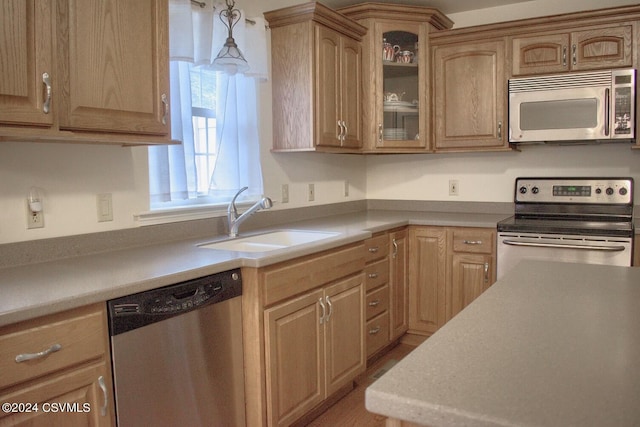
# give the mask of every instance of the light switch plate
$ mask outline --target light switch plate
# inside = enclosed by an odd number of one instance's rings
[[[112,197],[112,193],[105,193],[101,194],[98,194],[96,198],[97,208],[97,216],[98,222],[102,222],[113,221]]]

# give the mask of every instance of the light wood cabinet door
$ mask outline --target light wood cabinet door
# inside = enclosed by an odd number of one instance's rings
[[[473,301],[493,283],[495,279],[495,273],[491,256],[478,254],[459,254],[457,253],[452,255],[451,262],[452,269],[451,278],[451,300],[450,309],[447,314],[448,320],[452,318]]]
[[[389,237],[391,246],[390,251],[390,339],[395,340],[404,334],[407,330],[409,325],[408,314],[409,310],[408,305],[409,288],[408,279],[408,252],[409,246],[407,229],[390,233]]]
[[[59,100],[60,109],[59,113],[60,129],[152,135],[168,135],[170,131],[168,98],[169,94],[168,68],[168,8],[166,0],[58,0],[58,75],[62,95]]]
[[[505,40],[495,40],[452,45],[437,46],[434,51],[434,93],[435,147],[437,151],[453,151],[463,149],[507,149],[506,93],[507,79],[504,71],[505,55]]]
[[[39,427],[106,427],[114,425],[112,403],[111,399],[105,397],[106,390],[111,390],[111,378],[110,371],[104,363],[71,371],[8,394],[0,395],[0,401],[11,403],[38,403],[37,411],[29,412],[0,413],[0,425]]]
[[[265,346],[267,414],[271,426],[289,425],[321,402],[325,396],[325,355],[325,327],[320,322],[324,315],[320,301],[324,301],[324,294],[321,289],[272,308],[265,311]]]
[[[342,147],[359,148],[363,145],[362,102],[362,50],[361,43],[348,37],[342,37],[342,43],[341,80],[342,84],[341,107],[341,118],[343,122],[344,130]]]
[[[581,71],[610,68],[629,67],[633,66],[633,24],[629,23],[610,27],[599,27],[577,31],[549,34],[537,34],[525,37],[516,37],[512,39],[513,62],[513,75],[542,74],[569,71]]]
[[[53,122],[51,98],[46,94],[54,89],[51,88],[52,81],[56,76],[52,67],[52,42],[54,38],[52,27],[52,0],[3,0],[0,7],[0,80],[0,123],[49,127]]]
[[[320,25],[315,25],[316,63],[317,133],[317,145],[339,147],[358,147],[362,145],[361,130],[361,50],[360,43],[355,40],[342,36],[337,32]]]
[[[360,373],[364,371],[366,363],[366,353],[364,337],[365,320],[364,297],[364,276],[361,274],[332,285],[325,290],[325,301],[328,312],[324,322],[326,330],[326,396],[330,395],[351,381]]]
[[[409,268],[409,291],[411,296],[409,300],[409,331],[424,334],[432,334],[445,323],[446,297],[446,272],[447,250],[447,236],[446,229],[435,227],[417,227],[410,230],[410,248],[411,258]]]

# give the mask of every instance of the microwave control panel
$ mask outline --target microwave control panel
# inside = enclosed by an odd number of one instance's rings
[[[612,131],[615,138],[628,138],[634,135],[635,119],[634,103],[635,103],[634,95],[635,81],[635,69],[629,70],[616,70],[612,71],[613,98],[612,103],[613,108],[611,120],[613,121]]]

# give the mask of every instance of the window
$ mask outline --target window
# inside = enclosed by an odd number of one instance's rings
[[[213,59],[228,35],[210,4],[203,8],[193,6],[187,1],[170,0],[170,107],[172,138],[183,142],[179,145],[149,147],[149,183],[151,211],[158,211],[193,205],[227,204],[240,188],[247,186],[250,190],[243,193],[244,199],[257,200],[262,194],[262,177],[261,173],[257,110],[257,79],[266,79],[267,71],[265,21],[261,18],[250,18],[256,24],[245,27],[245,20],[241,19],[232,32],[251,67],[246,73],[231,75],[209,69]]]

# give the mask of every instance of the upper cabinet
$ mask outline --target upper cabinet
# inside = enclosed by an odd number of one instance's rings
[[[433,48],[433,89],[434,127],[433,138],[436,151],[485,150],[493,150],[508,149],[507,128],[507,101],[506,97],[507,77],[504,70],[505,58],[505,41],[501,39],[487,41],[467,42],[462,44],[440,45]]]
[[[612,26],[602,26],[578,30],[580,31],[533,34],[523,37],[514,37],[512,42],[513,66],[512,72],[513,76],[520,75],[589,70],[606,68],[629,67],[633,66],[632,44],[633,22]]]
[[[7,30],[0,33],[0,138],[7,140],[39,140],[128,144],[144,144],[169,143],[168,5],[166,0],[144,0],[132,2],[124,0],[7,0],[0,10],[0,21]]]
[[[362,144],[362,55],[361,38],[367,32],[365,28],[319,3],[313,2],[264,13],[271,30],[272,77],[274,138],[273,151],[358,151]]]
[[[363,91],[364,143],[362,152],[399,152],[424,151],[429,149],[428,127],[429,109],[429,77],[428,73],[429,59],[429,32],[450,28],[453,23],[445,16],[435,9],[411,6],[376,3],[369,3],[342,8],[339,12],[365,26],[368,30],[363,40]]]

